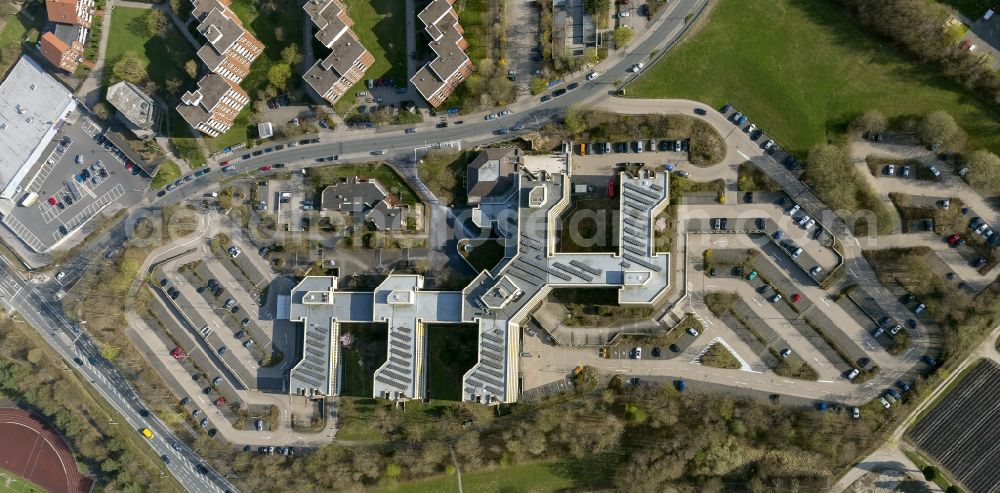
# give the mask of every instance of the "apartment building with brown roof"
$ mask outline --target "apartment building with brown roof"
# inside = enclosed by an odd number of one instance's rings
[[[374,57],[360,42],[351,28],[353,22],[348,15],[343,4],[337,0],[308,0],[303,8],[317,28],[315,36],[323,45],[331,50],[330,54],[323,59],[318,61],[304,74],[303,79],[312,90],[323,99],[333,104],[362,79],[366,71],[374,62]]]
[[[94,10],[94,0],[45,0],[48,23],[39,41],[39,49],[43,57],[53,65],[70,73],[74,72],[83,60],[83,54],[89,32]]]
[[[474,69],[473,63],[465,53],[468,44],[463,35],[464,31],[459,23],[458,15],[452,5],[455,0],[433,0],[418,15],[431,39],[429,45],[435,54],[435,58],[418,70],[410,80],[432,107],[438,107]]]
[[[218,0],[191,0],[194,7],[192,14],[198,21],[197,29],[208,42],[197,52],[198,56],[206,65],[211,72],[220,74],[238,85],[249,73],[251,64],[262,53],[264,45],[245,29],[237,16],[228,7],[228,2],[224,3]]]
[[[93,0],[46,0],[46,12],[48,20],[56,23],[77,25],[89,28],[91,24],[95,7]]]
[[[189,91],[182,95],[180,104],[176,109],[187,122],[195,129],[211,137],[215,137],[230,130],[234,121],[240,112],[250,101],[249,96],[235,83],[219,74],[211,73],[202,78],[198,83],[198,88],[194,91]]]

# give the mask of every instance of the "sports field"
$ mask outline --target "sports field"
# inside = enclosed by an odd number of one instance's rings
[[[700,100],[718,108],[729,101],[770,134],[783,147],[801,156],[812,146],[842,137],[849,122],[866,110],[879,109],[891,119],[921,115],[934,110],[947,110],[970,135],[970,146],[1000,152],[1000,113],[940,74],[932,66],[913,64],[889,45],[858,29],[856,22],[837,8],[835,2],[787,0],[721,0],[702,27],[627,89],[630,97],[681,98]]]
[[[9,471],[0,469],[0,493],[42,493],[48,491],[43,488]]]

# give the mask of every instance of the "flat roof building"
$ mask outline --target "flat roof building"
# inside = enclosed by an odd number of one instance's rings
[[[44,70],[37,62],[23,55],[0,85],[0,189],[0,199],[16,200],[22,181],[62,124],[65,117],[76,108],[76,101],[69,90]]]
[[[459,23],[458,15],[452,6],[453,0],[433,0],[417,15],[424,24],[426,32],[431,38],[429,46],[435,53],[434,59],[419,69],[410,80],[432,107],[439,107],[444,101],[475,68],[464,50],[469,46],[463,36],[464,31]]]
[[[426,398],[426,325],[432,323],[472,323],[478,325],[477,363],[462,376],[462,401],[495,404],[518,400],[520,333],[530,314],[554,288],[617,287],[619,304],[653,305],[661,301],[669,288],[670,253],[657,253],[654,238],[654,220],[669,202],[669,175],[642,170],[636,176],[623,171],[616,177],[621,187],[618,249],[610,253],[557,253],[558,218],[570,203],[570,156],[565,153],[548,161],[546,169],[536,174],[525,168],[516,173],[511,193],[489,196],[476,209],[485,224],[496,229],[505,242],[505,257],[492,271],[483,271],[461,291],[423,291],[422,275],[390,275],[372,292],[339,291],[336,277],[307,277],[292,290],[288,310],[289,320],[303,324],[303,357],[290,372],[290,393],[315,397],[339,394],[342,368],[340,353],[341,323],[365,322],[384,323],[388,334],[386,361],[373,375],[373,397],[394,400]],[[565,167],[554,171],[552,163],[564,163]]]
[[[250,101],[249,96],[236,84],[218,74],[212,73],[202,78],[198,83],[198,88],[194,91],[189,91],[182,95],[181,102],[176,109],[187,122],[195,129],[211,137],[215,137],[230,130],[234,121],[241,111]]]
[[[159,114],[158,104],[147,94],[134,84],[126,81],[122,81],[110,86],[107,91],[106,99],[110,105],[116,109],[117,116],[136,137],[144,138],[152,136],[154,127]]]
[[[197,51],[198,56],[211,72],[220,74],[238,85],[249,73],[251,64],[262,53],[264,46],[242,24],[238,17],[228,7],[228,1],[224,4],[218,0],[191,0],[194,7],[192,14],[198,21],[197,29],[208,42]]]
[[[467,167],[467,201],[469,205],[478,205],[485,197],[502,197],[514,191],[514,185],[516,181],[516,174],[519,169],[521,160],[521,150],[515,146],[505,148],[488,148],[481,152]]]
[[[303,8],[317,28],[315,36],[324,46],[330,49],[331,53],[321,60],[317,60],[309,70],[304,74],[303,79],[312,91],[331,104],[335,103],[363,78],[366,71],[374,62],[374,57],[360,42],[351,28],[353,22],[347,14],[345,7],[337,0],[308,0]]]

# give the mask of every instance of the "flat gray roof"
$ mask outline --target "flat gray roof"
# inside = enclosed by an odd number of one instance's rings
[[[108,87],[106,99],[127,121],[140,128],[150,128],[154,123],[153,119],[155,104],[151,97],[133,84],[126,81],[122,81]]]
[[[0,197],[8,199],[14,199],[21,181],[39,158],[46,145],[54,136],[63,118],[77,106],[70,91],[32,59],[23,55],[0,86],[0,184],[3,188]]]

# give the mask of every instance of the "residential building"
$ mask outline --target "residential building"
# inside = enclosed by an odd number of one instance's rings
[[[192,15],[198,20],[197,30],[208,42],[198,50],[198,56],[205,64],[211,72],[219,74],[236,84],[240,83],[249,73],[251,64],[263,51],[264,45],[244,28],[238,17],[228,7],[228,0],[192,0],[194,8]]]
[[[137,86],[127,81],[122,81],[110,86],[107,91],[106,99],[109,104],[116,109],[116,115],[136,137],[143,138],[151,137],[154,132],[153,130],[160,113],[158,104],[147,94]]]
[[[344,5],[337,0],[308,0],[303,8],[317,28],[315,36],[324,46],[330,49],[331,53],[321,60],[317,60],[303,77],[308,87],[324,100],[334,104],[362,79],[366,71],[374,62],[374,57],[360,42],[351,28],[353,22],[347,14]]]
[[[406,229],[406,220],[408,208],[400,203],[397,196],[389,192],[377,180],[359,177],[352,177],[343,182],[328,186],[323,191],[321,196],[320,211],[335,211],[345,214],[352,224],[378,231],[402,231]]]
[[[77,34],[84,32],[78,26],[57,24],[53,31],[45,32],[40,38],[38,47],[40,52],[45,59],[53,65],[72,74],[77,69],[82,59],[83,52],[85,48]]]
[[[502,200],[513,191],[521,160],[521,150],[516,147],[507,147],[503,148],[488,148],[481,152],[467,167],[467,201],[469,205],[475,206],[485,199],[497,199]]]
[[[93,0],[45,0],[46,10],[48,20],[55,23],[77,25],[89,29],[91,24],[95,7]]]
[[[0,85],[0,191],[0,199],[19,200],[18,191],[22,188],[21,183],[49,145],[67,115],[76,108],[76,101],[70,91],[61,83],[50,75],[30,57],[23,55]]]
[[[83,54],[90,29],[94,8],[93,0],[46,0],[46,13],[48,20],[38,44],[38,48],[43,57],[55,66],[70,73],[74,72],[83,60]]]
[[[228,131],[241,110],[250,102],[250,98],[238,85],[218,74],[212,73],[202,78],[198,83],[198,88],[194,91],[189,91],[182,95],[180,104],[176,109],[187,122],[195,129],[211,137],[215,137]]]
[[[432,107],[439,107],[444,101],[473,70],[474,66],[464,51],[469,45],[463,36],[463,30],[459,22],[458,15],[452,6],[453,0],[433,0],[418,15],[431,39],[429,46],[435,54],[434,59],[419,69],[410,80]]]

